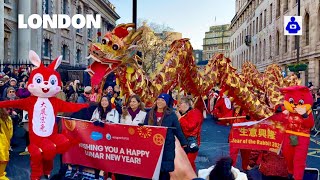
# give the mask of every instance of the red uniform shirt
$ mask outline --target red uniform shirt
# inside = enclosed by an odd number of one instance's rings
[[[186,138],[190,137],[191,136],[196,136],[198,141],[198,145],[200,145],[200,139],[201,127],[203,120],[203,116],[201,112],[197,109],[193,109],[189,111],[179,119],[182,130]]]

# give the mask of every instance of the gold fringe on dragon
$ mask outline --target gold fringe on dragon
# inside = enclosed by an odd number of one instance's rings
[[[231,60],[225,57],[221,54],[212,58],[201,72],[197,67],[193,55],[193,49],[188,39],[182,39],[174,41],[171,45],[169,50],[166,54],[163,62],[157,66],[157,70],[149,78],[139,65],[136,55],[137,49],[137,45],[141,39],[143,27],[134,30],[134,24],[120,24],[111,32],[107,32],[100,43],[92,43],[90,46],[90,56],[94,61],[87,70],[91,76],[91,83],[92,87],[98,86],[102,89],[107,75],[114,71],[122,89],[123,94],[129,94],[134,93],[140,95],[147,107],[151,107],[159,94],[173,89],[178,86],[185,91],[190,93],[197,99],[196,106],[202,108],[204,104],[202,100],[216,84],[224,85],[229,91],[228,96],[233,97],[234,101],[243,108],[255,119],[260,119],[274,114],[272,108],[278,103],[282,103],[283,97],[279,92],[279,88],[299,84],[297,77],[293,75],[284,79],[281,75],[280,67],[276,65],[270,65],[263,74],[258,72],[255,66],[248,62],[244,64],[242,74],[237,73],[235,68],[231,64]],[[258,91],[268,97],[263,100],[259,99],[257,92]]]

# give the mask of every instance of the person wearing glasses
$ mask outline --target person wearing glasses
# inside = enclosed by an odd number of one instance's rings
[[[80,94],[77,100],[77,103],[83,103],[90,102],[90,96],[92,89],[92,87],[90,86],[86,86],[84,90],[84,93]]]

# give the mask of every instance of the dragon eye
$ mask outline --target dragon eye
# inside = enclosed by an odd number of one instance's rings
[[[112,47],[113,50],[118,50],[119,48],[120,47],[116,44],[115,43]]]
[[[289,103],[293,104],[294,103],[294,99],[293,98],[289,98]]]
[[[107,44],[107,40],[106,39],[102,39],[102,44],[105,44],[103,45]]]
[[[303,105],[304,104],[304,100],[300,99],[299,101],[299,105]]]

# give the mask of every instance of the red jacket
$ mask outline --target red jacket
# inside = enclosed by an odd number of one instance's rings
[[[232,117],[233,117],[233,113],[234,111],[232,107],[232,105],[230,109],[229,109],[225,103],[225,99],[222,97],[220,97],[217,101],[214,107],[214,109],[213,113],[217,118]]]
[[[184,115],[179,119],[182,130],[186,138],[190,137],[191,136],[197,136],[198,144],[200,147],[200,141],[201,127],[203,120],[203,114],[197,109],[192,109]]]

